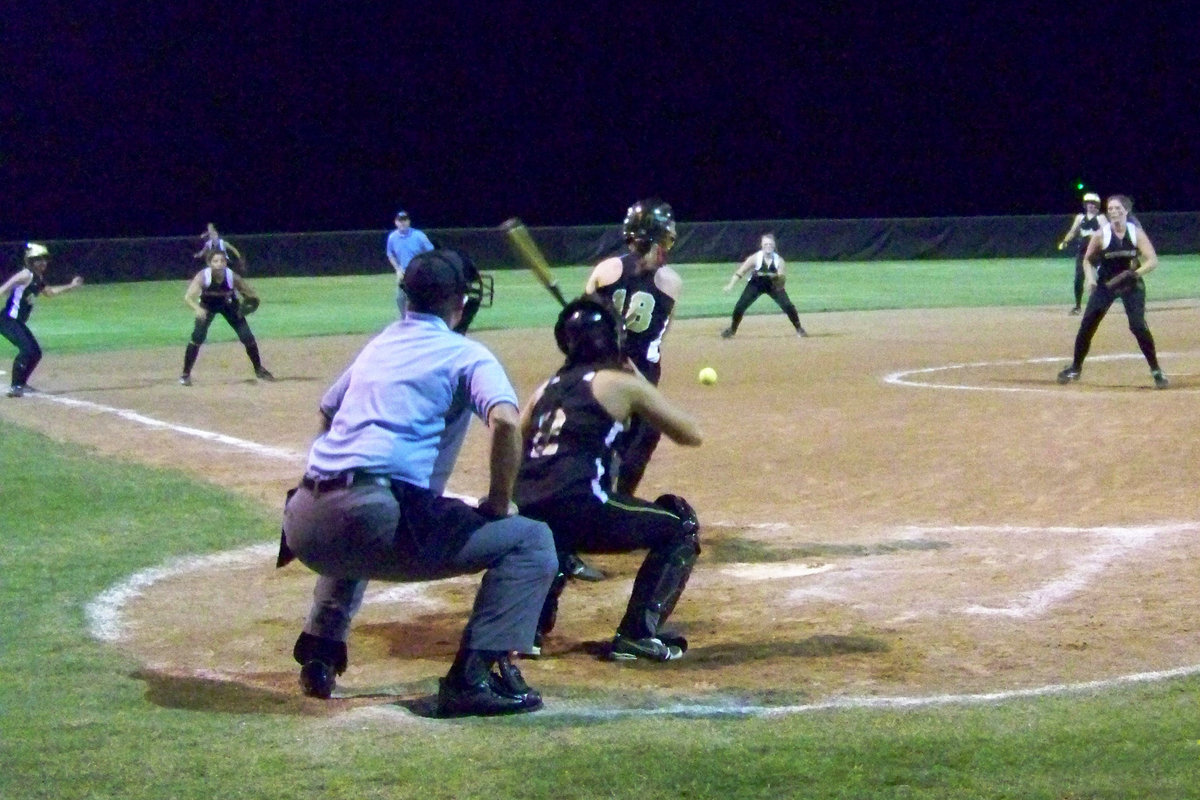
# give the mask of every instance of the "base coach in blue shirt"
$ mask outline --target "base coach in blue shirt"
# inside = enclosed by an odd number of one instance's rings
[[[508,654],[531,649],[543,601],[559,567],[552,535],[546,524],[508,513],[521,453],[517,396],[501,365],[487,347],[462,335],[480,303],[483,288],[478,271],[464,254],[438,249],[413,258],[402,283],[410,302],[407,314],[373,339],[320,401],[325,430],[313,441],[304,478],[285,506],[280,564],[293,556],[319,574],[310,614],[293,650],[305,694],[327,699],[348,663],[347,636],[369,580],[426,581],[485,571],[454,662],[439,687],[438,712],[443,716],[507,714],[541,708],[541,696],[527,685]],[[476,507],[442,495],[473,414],[486,421],[491,431],[489,492]]]

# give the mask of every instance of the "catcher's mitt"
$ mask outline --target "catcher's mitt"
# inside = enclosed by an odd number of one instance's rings
[[[257,297],[242,297],[240,304],[240,311],[243,316],[254,313],[260,307],[260,299]]]

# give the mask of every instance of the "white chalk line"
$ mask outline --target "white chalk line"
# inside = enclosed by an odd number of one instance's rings
[[[997,702],[1018,698],[1106,689],[1129,683],[1147,682],[1200,673],[1200,664],[1166,671],[1141,673],[1079,684],[1058,684],[1028,689],[984,694],[936,695],[930,696],[841,698],[820,703],[789,706],[757,706],[742,704],[731,706],[682,705],[648,709],[594,709],[583,712],[564,710],[563,714],[588,715],[596,717],[679,715],[711,716],[716,715],[773,716],[841,708],[906,708],[957,703]],[[199,569],[215,566],[236,566],[262,562],[275,553],[276,545],[259,545],[203,556],[179,558],[160,566],[140,571],[98,595],[85,609],[90,635],[102,641],[115,642],[123,638],[127,629],[123,616],[123,606],[159,581]],[[34,393],[33,396],[75,408],[114,415],[134,423],[215,442],[264,456],[299,461],[305,457],[295,451],[272,447],[218,433],[158,420],[136,412],[63,396]],[[393,596],[414,600],[423,584],[387,588],[371,598],[371,602],[393,602]],[[736,527],[777,529],[782,523],[763,523]],[[1034,532],[1047,529],[1001,526],[998,530]],[[1053,590],[1031,604],[1053,602]],[[971,530],[971,527],[928,528],[928,530]],[[204,670],[206,676],[220,676],[220,671]],[[926,530],[915,526],[906,526],[904,530]],[[1174,530],[1170,525],[1155,531]],[[735,523],[720,523],[733,528]],[[1147,530],[1114,528],[1110,530]],[[1068,579],[1079,582],[1080,576]]]
[[[909,387],[984,392],[1045,394],[1063,394],[1063,389],[1036,387],[987,386],[982,385],[919,380],[909,376],[924,376],[938,373],[969,369],[1020,366],[1029,364],[1056,363],[1068,365],[1070,357],[1055,356],[1023,359],[949,364],[891,372],[883,376],[884,383]],[[1088,356],[1088,362],[1142,359],[1141,353]],[[1199,390],[1174,388],[1166,390],[1174,393],[1194,393]],[[1173,353],[1159,353],[1160,358],[1171,358],[1181,355]],[[1078,397],[1079,393],[1072,393],[1071,397]],[[1100,398],[1104,394],[1094,394]]]

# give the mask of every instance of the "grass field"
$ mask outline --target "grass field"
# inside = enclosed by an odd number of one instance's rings
[[[141,665],[87,635],[83,606],[112,583],[175,556],[219,551],[276,538],[279,512],[175,473],[109,460],[0,422],[0,779],[0,798],[400,798],[404,797],[637,798],[1200,798],[1200,678],[1191,678],[1085,694],[906,710],[832,710],[781,717],[619,718],[600,720],[530,716],[499,720],[385,722],[365,712],[336,720],[302,714],[287,698],[257,697],[251,712],[235,687],[198,679],[163,694],[140,671]],[[1071,264],[1066,258],[1049,261],[942,262],[793,265],[789,289],[803,316],[825,310],[1013,305],[1070,305]],[[97,286],[38,305],[33,327],[47,353],[183,344],[190,327],[181,282]],[[265,305],[252,322],[260,339],[370,332],[393,315],[390,276],[255,281]],[[497,306],[479,317],[486,327],[547,326],[556,306],[524,272],[497,274]],[[732,265],[685,265],[684,317],[725,317],[736,297],[719,292]],[[1168,258],[1147,281],[1151,301],[1200,297],[1200,258]],[[584,268],[560,270],[563,285],[582,285]],[[221,325],[214,325],[213,340],[232,337]],[[765,298],[754,311],[778,313]],[[220,524],[212,522],[213,507],[223,508]]]

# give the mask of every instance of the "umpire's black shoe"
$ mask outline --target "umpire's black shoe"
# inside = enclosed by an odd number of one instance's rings
[[[569,577],[579,580],[591,582],[597,582],[604,581],[607,577],[606,573],[585,563],[578,555],[568,555],[565,560],[565,571]]]
[[[300,674],[300,684],[305,695],[322,699],[330,698],[335,687],[335,672],[333,667],[319,660],[310,660],[301,667]]]
[[[1065,384],[1079,379],[1081,373],[1080,369],[1073,366],[1069,366],[1059,372],[1057,376],[1057,382],[1060,384]]]
[[[541,696],[535,690],[513,696],[498,693],[495,685],[502,682],[493,674],[489,674],[481,683],[464,685],[451,676],[440,679],[437,706],[438,716],[446,718],[468,716],[493,716],[531,712],[541,708],[543,704]]]
[[[506,654],[497,659],[494,672],[489,675],[489,680],[493,691],[502,696],[513,698],[531,698],[540,704],[541,700],[540,694],[526,683],[517,666],[513,664],[509,655]]]

